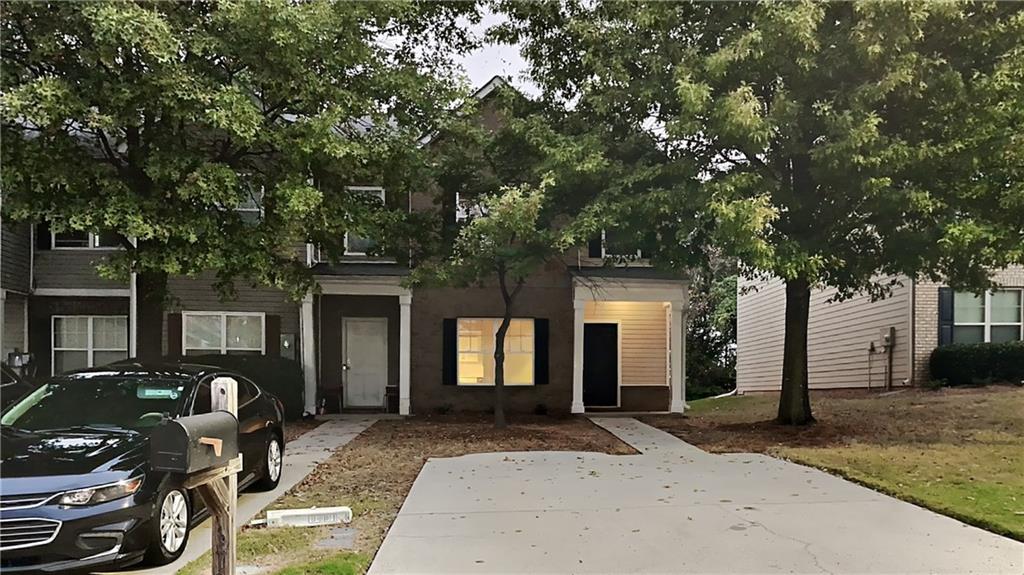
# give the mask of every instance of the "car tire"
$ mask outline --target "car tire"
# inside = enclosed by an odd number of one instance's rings
[[[179,487],[165,487],[159,492],[150,526],[151,530],[150,542],[145,555],[145,562],[151,565],[165,565],[179,558],[187,545],[191,528],[192,510],[187,491]]]
[[[264,452],[262,475],[254,484],[254,488],[259,491],[269,491],[275,489],[279,484],[283,469],[283,461],[284,447],[279,433],[273,432],[266,446]]]

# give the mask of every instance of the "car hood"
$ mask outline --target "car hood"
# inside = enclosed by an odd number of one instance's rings
[[[0,434],[0,475],[4,478],[33,477],[82,474],[132,470],[145,463],[148,452],[148,436],[140,432],[126,429],[74,428],[40,431],[28,431],[4,426]]]

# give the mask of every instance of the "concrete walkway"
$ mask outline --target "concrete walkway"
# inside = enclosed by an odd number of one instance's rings
[[[640,455],[625,456],[572,452],[491,453],[427,461],[371,566],[370,574],[415,573],[1021,573],[1024,562],[1024,545],[875,492],[819,471],[758,454],[711,455],[668,434],[628,418],[594,418],[595,422],[640,450]]]
[[[265,508],[310,474],[317,465],[331,456],[334,451],[343,446],[377,421],[378,417],[367,415],[345,416],[329,420],[286,445],[284,463],[281,479],[277,488],[268,492],[244,492],[240,494],[236,522],[237,527],[245,525]],[[180,558],[172,564],[156,568],[117,572],[139,574],[172,574],[210,549],[211,545],[210,521],[206,520],[191,532],[188,545]]]

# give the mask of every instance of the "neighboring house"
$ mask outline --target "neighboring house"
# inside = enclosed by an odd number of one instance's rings
[[[220,302],[209,277],[171,277],[168,287],[175,305],[165,311],[164,350],[170,356],[216,353],[282,355],[298,360],[304,369],[306,410],[426,412],[441,410],[488,410],[493,404],[493,335],[504,308],[496,288],[407,288],[408,269],[389,259],[367,256],[373,240],[351,236],[346,238],[347,255],[340,262],[322,262],[315,246],[307,246],[301,256],[312,269],[320,291],[294,303],[280,289],[239,287],[236,299]],[[515,411],[583,412],[598,409],[682,412],[684,403],[684,327],[689,285],[678,277],[655,271],[640,260],[627,267],[604,266],[604,257],[616,253],[613,239],[606,238],[551,264],[528,280],[517,299],[515,318],[506,341],[506,406]],[[7,315],[19,315],[23,332],[4,326],[3,347],[16,338],[34,354],[40,375],[106,363],[135,355],[135,291],[130,284],[107,281],[96,274],[94,264],[116,247],[101,234],[52,234],[42,225],[17,227],[22,235],[8,241],[8,227],[4,228],[3,278],[8,302],[21,298]],[[361,185],[353,188],[380,197],[388,208],[435,212],[437,222],[454,221],[456,214],[444,214],[426,194],[391,198],[383,188]],[[483,99],[501,83],[495,79],[476,94]]]
[[[889,297],[874,302],[864,293],[842,302],[827,302],[835,293],[834,289],[817,290],[812,293],[808,339],[808,367],[811,389],[900,386],[921,384],[929,381],[928,362],[931,353],[939,344],[1010,341],[1024,339],[1024,266],[1012,266],[996,273],[994,279],[1001,287],[980,297],[972,293],[957,292],[939,283],[902,278]],[[737,316],[737,388],[740,392],[779,390],[783,358],[785,291],[781,280],[763,281],[741,280],[738,289]]]

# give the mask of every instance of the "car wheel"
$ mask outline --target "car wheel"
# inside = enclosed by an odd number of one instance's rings
[[[256,490],[267,491],[275,489],[279,483],[283,468],[283,448],[280,437],[277,433],[273,433],[266,447],[263,465],[263,474],[255,484]]]
[[[155,565],[164,565],[175,561],[182,553],[186,546],[189,536],[191,516],[191,509],[186,492],[179,488],[170,488],[160,492],[152,522],[152,530],[151,541],[146,553],[146,562]]]

